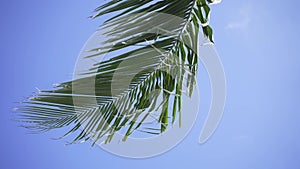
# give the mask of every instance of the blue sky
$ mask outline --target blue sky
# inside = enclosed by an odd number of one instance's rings
[[[39,135],[29,135],[12,120],[11,108],[15,106],[15,102],[20,101],[35,91],[35,87],[46,89],[50,88],[52,84],[70,79],[78,53],[88,38],[97,28],[100,22],[87,19],[93,9],[103,1],[92,0],[88,2],[82,1],[29,0],[25,1],[15,0],[6,1],[2,0],[0,6],[1,32],[1,67],[2,77],[0,90],[2,95],[0,104],[1,114],[0,128],[1,132],[1,153],[0,168],[16,169],[21,168],[41,169],[64,168],[129,168],[179,168],[230,169],[234,168],[253,169],[298,169],[300,165],[300,109],[299,105],[300,95],[300,61],[298,52],[299,48],[300,22],[298,11],[299,2],[263,1],[254,0],[250,1],[235,1],[225,0],[220,4],[212,7],[211,23],[215,32],[216,48],[222,60],[227,78],[227,100],[223,118],[213,137],[203,145],[198,144],[198,137],[208,109],[209,100],[205,100],[207,94],[208,78],[204,68],[199,68],[200,83],[204,87],[200,90],[203,94],[199,116],[190,134],[180,144],[170,151],[157,157],[140,160],[122,158],[108,153],[97,147],[91,148],[89,143],[65,147],[65,140],[54,141],[49,138],[57,136],[62,132],[56,131]]]

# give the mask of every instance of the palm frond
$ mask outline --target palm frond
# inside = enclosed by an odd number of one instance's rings
[[[96,63],[85,72],[81,78],[59,84],[55,90],[44,90],[24,102],[25,106],[22,105],[19,120],[23,122],[25,127],[38,132],[42,132],[69,126],[74,126],[63,137],[80,130],[78,135],[73,139],[72,143],[91,140],[95,143],[101,139],[107,143],[111,141],[116,132],[124,130],[124,141],[135,131],[141,131],[152,134],[165,132],[168,127],[176,122],[176,118],[179,117],[179,125],[181,125],[180,119],[182,112],[181,104],[184,91],[190,96],[193,92],[197,67],[197,47],[199,27],[203,32],[213,43],[212,30],[208,24],[210,11],[207,0],[166,0],[162,1],[146,0],[112,0],[96,8],[93,18],[97,18],[109,13],[110,18],[105,21],[100,29],[107,38],[100,46],[91,50],[90,58],[106,55],[111,56],[103,61]],[[145,121],[153,116],[153,112],[160,112],[155,120],[159,126],[154,130],[143,126]],[[86,82],[93,82],[94,94],[89,93],[90,83]]]

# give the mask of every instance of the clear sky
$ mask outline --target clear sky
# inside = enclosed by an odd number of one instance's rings
[[[197,144],[199,133],[205,119],[209,101],[205,96],[208,92],[204,88],[200,89],[203,94],[199,116],[190,134],[180,144],[170,151],[157,157],[140,160],[136,160],[118,157],[108,153],[97,147],[91,148],[89,143],[69,146],[65,146],[65,140],[54,141],[50,139],[62,133],[57,131],[39,135],[29,135],[12,120],[11,108],[15,106],[15,102],[20,101],[35,91],[35,87],[46,89],[50,88],[52,84],[70,79],[78,53],[88,38],[97,28],[100,21],[92,21],[87,18],[95,7],[104,1],[98,0],[85,1],[57,0],[46,0],[42,1],[34,0],[2,0],[0,5],[1,75],[0,130],[1,136],[0,153],[1,151],[0,168],[7,169],[61,169],[68,168],[77,169],[90,168],[174,168],[233,169],[237,168],[248,169],[300,169],[300,105],[300,66],[299,49],[300,27],[299,8],[300,2],[273,1],[269,0],[262,1],[254,0],[239,1],[225,0],[220,4],[212,7],[211,24],[214,29],[216,48],[223,62],[227,79],[227,101],[224,116],[219,127],[209,141],[202,145]],[[200,67],[199,71],[200,77],[199,82],[205,87],[209,86],[205,70]]]

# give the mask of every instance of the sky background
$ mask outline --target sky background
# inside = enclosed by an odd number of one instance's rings
[[[80,50],[90,35],[95,32],[101,21],[97,20],[92,21],[86,17],[92,14],[93,9],[104,1],[99,0],[81,1],[62,0],[46,0],[42,1],[32,0],[23,1],[19,0],[2,0],[0,7],[1,64],[0,69],[1,74],[0,131],[1,135],[0,148],[1,155],[0,162],[0,168],[6,169],[56,169],[71,168],[75,169],[118,168],[165,168],[230,169],[240,168],[247,169],[300,169],[300,105],[300,82],[299,33],[300,27],[299,8],[300,2],[296,1],[292,2],[264,0],[241,1],[225,0],[220,4],[212,7],[211,24],[214,29],[216,48],[223,63],[227,79],[227,100],[223,118],[218,128],[212,137],[203,145],[198,144],[198,138],[206,116],[209,101],[208,78],[204,68],[200,66],[199,73],[199,79],[201,99],[199,116],[190,134],[178,145],[170,151],[156,157],[137,160],[119,157],[106,152],[98,147],[91,148],[89,143],[69,146],[65,146],[66,140],[51,140],[50,138],[59,136],[62,132],[56,131],[38,135],[29,135],[25,129],[19,127],[17,123],[11,120],[13,116],[11,109],[17,105],[13,102],[21,101],[35,91],[35,87],[42,89],[50,89],[52,84],[71,79],[75,63]]]

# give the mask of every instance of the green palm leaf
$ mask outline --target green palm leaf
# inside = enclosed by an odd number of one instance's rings
[[[205,35],[213,42],[212,35],[212,30],[208,24],[210,9],[206,0],[166,0],[162,1],[144,0],[111,0],[96,9],[93,18],[97,18],[109,13],[110,18],[105,21],[101,28],[107,38],[99,47],[92,49],[88,58],[94,58],[105,55],[109,56],[107,60],[97,62],[77,79],[59,84],[55,90],[44,90],[27,100],[21,108],[19,120],[23,122],[24,126],[34,131],[41,132],[68,126],[73,126],[63,137],[79,131],[78,135],[73,139],[72,143],[91,140],[95,143],[101,139],[106,143],[110,142],[117,131],[123,130],[124,140],[135,131],[140,131],[152,134],[164,133],[170,124],[175,124],[178,115],[180,126],[182,96],[185,90],[190,97],[194,89],[197,66],[197,39],[200,27]],[[156,127],[145,127],[144,122],[150,118],[156,119]],[[90,83],[86,82],[93,82],[94,94],[89,93]],[[159,112],[157,118],[153,117],[153,112]],[[91,100],[97,101],[93,104]],[[75,104],[74,97],[77,100]]]

